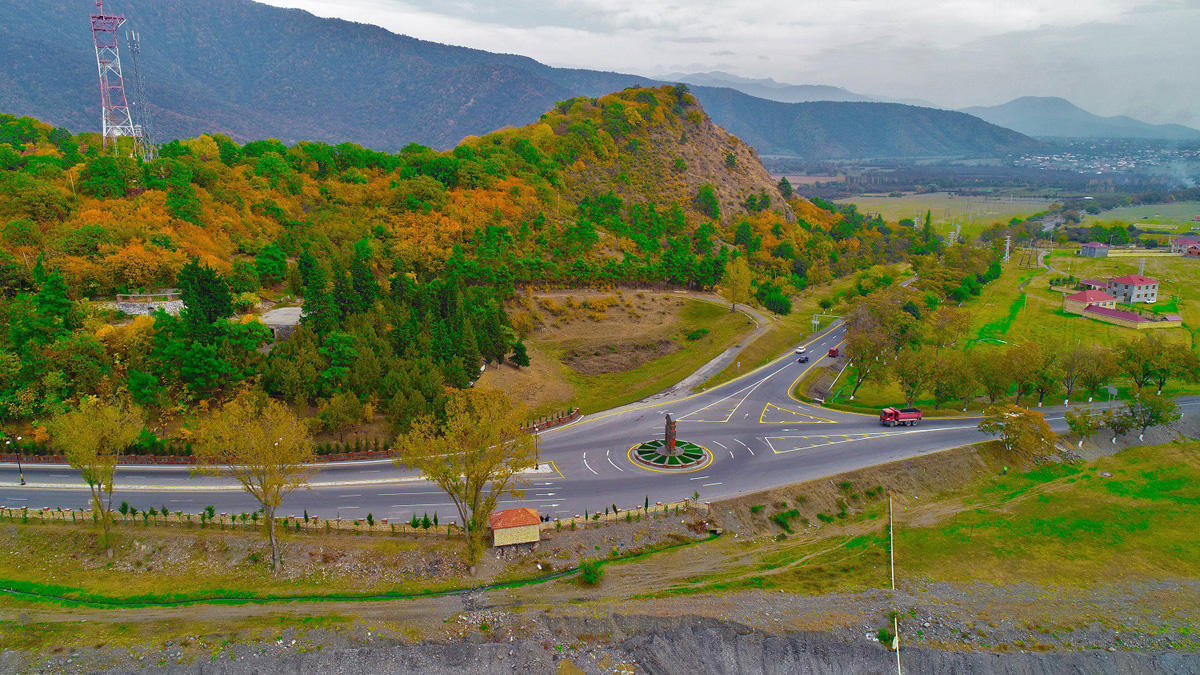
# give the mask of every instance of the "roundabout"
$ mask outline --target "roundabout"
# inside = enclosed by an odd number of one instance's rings
[[[713,459],[711,452],[703,446],[687,441],[680,440],[675,442],[673,451],[669,448],[667,440],[657,439],[637,444],[630,448],[629,457],[632,462],[640,467],[658,471],[683,472],[694,471],[709,465]]]

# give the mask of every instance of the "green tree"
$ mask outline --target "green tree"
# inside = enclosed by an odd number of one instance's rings
[[[207,327],[227,318],[233,314],[232,293],[227,282],[221,274],[206,264],[201,263],[194,257],[180,270],[179,279],[180,291],[185,307],[183,314],[188,323],[194,327]]]
[[[793,187],[787,177],[785,176],[778,181],[778,188],[783,197],[786,199],[790,198],[794,193]]]
[[[1170,426],[1181,418],[1181,414],[1174,399],[1151,391],[1147,388],[1141,388],[1134,392],[1132,398],[1128,401],[1125,413],[1131,422],[1132,428],[1139,428],[1139,440],[1143,440],[1144,434],[1148,428],[1156,426]]]
[[[705,184],[700,186],[697,193],[696,202],[697,209],[704,215],[713,220],[719,220],[720,216],[720,210],[719,201],[716,195],[715,188],[710,184]]]
[[[530,364],[530,359],[523,341],[518,340],[513,343],[512,349],[513,353],[509,360],[518,367],[528,367]]]
[[[283,281],[287,273],[287,262],[285,254],[280,247],[272,243],[261,248],[255,259],[255,266],[260,280],[265,284],[274,284]]]
[[[1082,447],[1083,443],[1097,432],[1103,426],[1103,420],[1100,414],[1090,407],[1075,407],[1065,412],[1065,418],[1071,431],[1078,437],[1078,447]]]
[[[330,397],[321,407],[318,414],[323,429],[337,434],[339,441],[344,440],[344,435],[346,431],[363,421],[364,408],[358,397],[353,392],[339,392]]]

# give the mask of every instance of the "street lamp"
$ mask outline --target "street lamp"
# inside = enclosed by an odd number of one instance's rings
[[[18,441],[16,457],[17,459],[19,474],[19,484],[23,486],[27,484],[23,475],[23,469],[20,454],[20,446],[19,442],[23,439],[19,435],[16,440]],[[9,439],[6,443],[6,446],[11,446],[12,443]]]

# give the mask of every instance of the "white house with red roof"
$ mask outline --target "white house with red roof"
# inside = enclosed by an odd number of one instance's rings
[[[1126,304],[1144,303],[1151,304],[1157,302],[1159,282],[1155,279],[1138,274],[1133,274],[1109,279],[1107,292],[1120,302]]]

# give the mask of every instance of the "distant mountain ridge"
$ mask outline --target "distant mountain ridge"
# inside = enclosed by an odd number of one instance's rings
[[[377,26],[320,18],[301,10],[279,8],[245,0],[122,0],[119,6],[143,37],[143,72],[159,138],[192,137],[205,132],[222,132],[241,140],[274,137],[284,140],[348,141],[383,150],[395,150],[414,142],[444,149],[469,136],[533,122],[557,102],[577,96],[597,97],[629,87],[658,84],[644,77],[609,72],[551,67],[526,57],[434,43],[392,33]],[[719,125],[766,152],[816,159],[888,156],[933,157],[962,154],[1003,155],[1032,141],[956,113],[874,103],[788,104],[756,98],[730,89],[695,86],[691,88]],[[92,0],[6,0],[0,9],[0,111],[34,116],[76,131],[98,129],[95,63],[87,17],[94,8]],[[869,111],[839,106],[884,106]],[[951,120],[940,131],[932,120]]]
[[[1103,117],[1087,111],[1062,98],[1025,96],[997,106],[980,106],[964,108],[963,112],[1034,137],[1111,138],[1123,138],[1200,141],[1200,130],[1176,124],[1151,124],[1126,116]]]
[[[746,78],[719,71],[703,73],[672,73],[655,78],[667,82],[679,82],[699,86],[735,89],[749,95],[769,100],[790,103],[821,101],[864,102],[878,102],[879,99],[853,92],[841,87],[826,85],[801,85],[781,83],[769,78]]]

